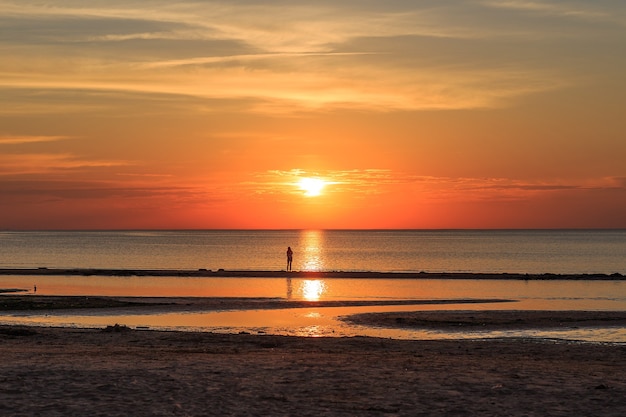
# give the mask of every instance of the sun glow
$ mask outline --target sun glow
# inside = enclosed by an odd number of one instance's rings
[[[298,183],[299,188],[304,191],[305,196],[312,197],[319,196],[327,183],[323,180],[318,178],[313,178],[307,177],[301,179]]]

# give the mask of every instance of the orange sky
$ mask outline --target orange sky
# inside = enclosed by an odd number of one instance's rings
[[[221,2],[110,1],[77,2],[61,0],[47,6],[36,1],[0,1],[0,229],[213,228],[626,228],[626,81],[626,57],[621,52],[626,42],[626,4],[612,1],[407,1]],[[297,183],[307,176],[327,181],[319,196],[307,196]]]

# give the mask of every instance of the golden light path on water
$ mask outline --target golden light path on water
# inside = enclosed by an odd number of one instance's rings
[[[300,255],[303,258],[302,265],[302,271],[324,271],[321,246],[322,232],[315,230],[304,231],[301,236],[300,245],[304,252]],[[302,299],[308,301],[319,301],[327,290],[325,281],[320,279],[306,279],[302,280],[298,280],[298,287],[296,292],[298,295],[298,299]],[[294,290],[293,285],[293,280],[287,277],[287,300],[293,299]]]
[[[302,270],[307,271],[321,271],[325,269],[322,257],[322,243],[321,241],[323,237],[322,232],[317,230],[309,230],[302,233],[300,240],[300,246],[305,249],[302,255],[303,259]]]

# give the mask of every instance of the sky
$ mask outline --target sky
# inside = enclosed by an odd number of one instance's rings
[[[270,1],[0,0],[0,230],[53,229],[253,229],[626,228],[626,3],[622,0],[567,1],[483,0],[364,0]]]

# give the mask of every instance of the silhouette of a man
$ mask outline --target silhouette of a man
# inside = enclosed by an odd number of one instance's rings
[[[286,252],[287,258],[287,271],[291,271],[292,269],[293,252],[291,248],[289,247],[288,247]]]

